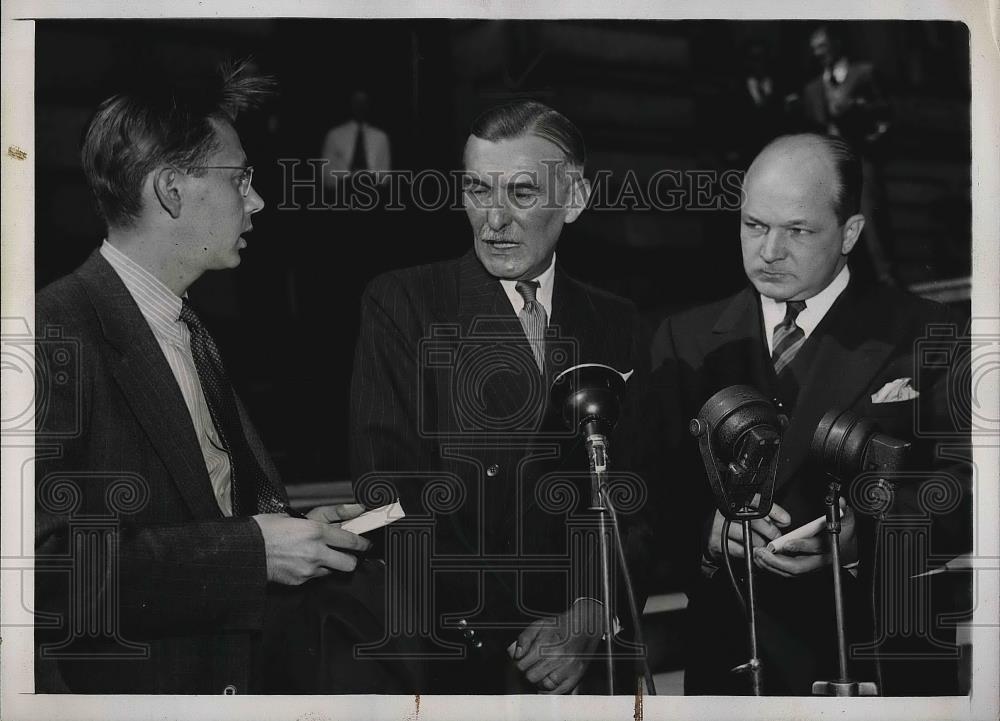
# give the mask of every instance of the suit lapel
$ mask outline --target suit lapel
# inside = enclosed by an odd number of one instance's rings
[[[607,354],[602,351],[594,320],[594,310],[589,298],[582,288],[557,265],[553,283],[552,310],[547,341],[556,341],[566,345],[566,353],[548,354],[546,366],[546,380],[548,385],[560,373],[575,364],[593,362],[608,362]],[[625,372],[631,369],[625,368],[620,370]]]
[[[768,366],[758,298],[755,291],[748,287],[736,296],[722,312],[712,329],[712,334],[721,336],[722,342],[704,359],[709,376],[717,381],[713,393],[733,384],[750,384],[766,395],[772,395],[772,374]]]
[[[520,428],[531,426],[544,406],[545,388],[538,375],[536,363],[523,329],[499,281],[487,273],[474,253],[470,251],[460,260],[459,321],[464,339],[483,338],[483,344],[473,342],[466,345],[462,362],[475,364],[464,377],[480,385],[476,388],[468,388],[469,392],[482,394],[485,404],[482,419],[503,419],[501,429],[509,430],[512,424]],[[518,422],[526,411],[527,403],[534,404],[534,417]]]
[[[861,394],[867,391],[872,379],[888,359],[895,345],[894,337],[896,332],[886,314],[874,313],[863,302],[861,290],[853,280],[811,335],[818,343],[813,361],[801,385],[794,413],[782,440],[782,458],[777,479],[777,488],[792,478],[806,459],[815,428],[825,413],[833,409],[846,409],[853,406]]]
[[[172,371],[144,317],[127,289],[117,274],[96,250],[88,260],[77,272],[93,304],[106,338],[118,354],[110,360],[114,378],[149,440],[169,472],[196,518],[220,517],[221,512],[212,492],[211,483],[189,413]]]

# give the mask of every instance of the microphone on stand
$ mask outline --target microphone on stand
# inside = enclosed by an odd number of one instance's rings
[[[786,417],[778,413],[773,403],[753,387],[745,385],[735,385],[720,390],[707,400],[689,426],[690,433],[697,437],[704,466],[720,512],[724,517],[721,545],[728,575],[747,615],[751,659],[732,670],[749,673],[753,695],[763,694],[763,675],[758,650],[756,602],[750,521],[767,516],[772,507],[774,483],[782,433],[787,424]],[[747,594],[744,600],[731,564],[728,548],[728,533],[732,521],[739,521],[742,525]]]
[[[609,462],[608,451],[610,444],[609,438],[619,419],[621,411],[621,399],[631,372],[624,374],[609,366],[590,363],[577,365],[562,372],[553,381],[550,393],[553,405],[560,409],[564,423],[571,429],[578,429],[584,439],[591,473],[606,474]],[[602,505],[599,494],[592,494],[591,508],[596,509]]]
[[[553,380],[550,391],[551,401],[554,407],[560,409],[563,420],[568,428],[578,431],[584,439],[589,463],[591,486],[591,498],[590,509],[598,513],[601,574],[604,618],[606,675],[609,694],[614,694],[613,649],[613,637],[611,619],[610,562],[608,519],[619,561],[635,632],[635,641],[640,646],[644,645],[641,622],[623,546],[616,512],[607,491],[607,474],[610,467],[609,451],[611,434],[618,422],[621,412],[621,400],[632,371],[622,373],[607,365],[588,363],[566,369]],[[655,695],[655,685],[647,660],[644,655],[641,661],[648,694]]]
[[[689,430],[698,440],[701,456],[720,512],[729,520],[757,519],[767,515],[772,507],[774,482],[782,432],[787,425],[787,417],[778,413],[773,403],[753,387],[745,385],[733,385],[718,391],[705,402],[696,418],[690,421]],[[756,506],[751,505],[754,497],[759,492],[760,499]]]
[[[815,681],[812,688],[813,695],[844,696],[877,696],[879,692],[876,683],[853,680],[848,674],[839,537],[841,528],[840,518],[838,513],[841,484],[852,481],[861,472],[891,473],[903,468],[911,444],[880,433],[874,421],[849,411],[831,410],[818,423],[810,445],[810,458],[827,474],[828,490],[825,499],[827,521],[826,526],[830,539],[837,642],[839,678],[832,680]]]

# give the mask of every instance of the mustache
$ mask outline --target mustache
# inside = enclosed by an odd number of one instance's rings
[[[479,240],[486,242],[513,242],[512,233],[504,232],[497,233],[489,230],[479,232]]]

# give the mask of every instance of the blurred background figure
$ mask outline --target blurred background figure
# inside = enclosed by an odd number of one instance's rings
[[[863,170],[862,212],[867,218],[863,239],[875,276],[880,282],[896,285],[892,265],[893,239],[887,215],[886,189],[882,167],[885,157],[885,137],[890,127],[890,105],[883,91],[872,63],[856,61],[847,56],[841,34],[833,26],[821,25],[814,30],[809,40],[812,55],[820,64],[822,72],[806,84],[803,94],[803,110],[812,129],[843,137],[861,154]]]
[[[347,171],[352,173],[363,171],[385,172],[391,170],[391,157],[389,137],[386,132],[367,122],[370,102],[367,92],[359,90],[353,93],[350,103],[351,119],[329,130],[324,141],[321,155],[328,163],[324,175],[324,183],[328,185],[336,181],[329,171]]]
[[[759,40],[754,40],[746,47],[745,54],[744,70],[737,87],[733,88],[732,99],[733,116],[731,140],[736,143],[727,158],[738,168],[746,168],[759,151],[775,137],[791,132],[793,128],[788,106],[795,96],[790,94],[784,80],[776,70],[775,57],[766,44]]]

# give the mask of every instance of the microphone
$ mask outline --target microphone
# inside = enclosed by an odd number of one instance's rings
[[[787,418],[777,412],[774,403],[750,385],[735,385],[720,390],[707,400],[696,417],[690,421],[689,430],[698,440],[702,460],[720,512],[731,520],[748,520],[765,517],[772,507],[773,489],[782,432],[787,424]],[[756,508],[751,508],[750,503],[759,492],[760,500]]]
[[[824,502],[826,506],[826,527],[829,534],[839,675],[836,679],[818,680],[813,683],[813,695],[845,696],[876,696],[879,688],[876,683],[856,680],[849,675],[840,549],[841,524],[838,509],[841,483],[853,481],[861,472],[887,473],[900,469],[904,464],[910,443],[879,433],[876,423],[851,411],[834,409],[826,413],[818,424],[810,444],[810,457],[828,476],[828,489]]]
[[[616,552],[624,584],[636,642],[640,648],[644,648],[641,621],[615,508],[607,491],[609,462],[608,455],[609,437],[618,422],[621,411],[621,400],[632,371],[624,374],[607,365],[586,362],[566,369],[553,380],[550,391],[550,399],[554,407],[560,409],[563,420],[568,428],[578,430],[584,438],[590,467],[591,500],[590,509],[597,513],[603,623],[605,634],[605,672],[610,695],[614,692],[613,639],[611,616],[612,597],[611,588],[611,544]],[[655,695],[655,684],[647,659],[643,653],[641,663],[648,693]],[[609,536],[614,540],[609,545]]]
[[[584,439],[591,473],[605,474],[608,468],[608,456],[609,436],[617,424],[621,411],[621,399],[631,372],[624,374],[607,365],[591,363],[574,366],[565,370],[554,379],[550,393],[553,406],[560,409],[563,420],[569,429],[578,429]]]
[[[901,469],[905,463],[911,443],[880,433],[877,425],[873,419],[862,417],[851,411],[830,410],[820,421],[814,433],[810,446],[810,456],[827,473],[842,482],[850,481],[863,472],[889,473]]]
[[[751,520],[766,516],[772,508],[773,489],[782,432],[787,422],[784,416],[779,415],[773,403],[753,387],[745,385],[734,385],[718,391],[705,402],[696,418],[690,420],[689,431],[697,437],[704,466],[720,512],[725,519],[721,531],[721,544],[727,573],[746,614],[751,658],[732,671],[749,674],[752,693],[759,697],[763,692],[763,671],[758,649],[756,597],[752,551]],[[741,592],[730,560],[728,541],[730,525],[737,519],[742,525],[746,588],[746,596]],[[761,497],[755,509],[751,505],[757,493]]]

